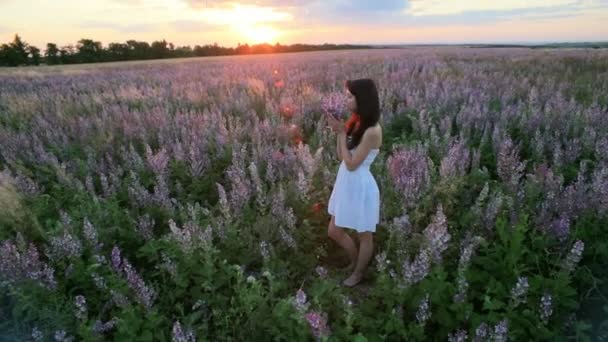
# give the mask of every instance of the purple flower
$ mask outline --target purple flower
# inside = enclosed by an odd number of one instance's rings
[[[158,153],[154,154],[150,146],[147,144],[145,145],[146,153],[146,160],[150,168],[156,175],[165,174],[167,170],[167,165],[170,158],[165,148],[161,148],[161,149]]]
[[[100,320],[96,320],[92,328],[92,331],[96,334],[102,334],[111,330],[115,327],[118,322],[118,319],[114,316],[111,320],[104,323]]]
[[[434,262],[439,263],[441,262],[441,255],[448,247],[448,242],[450,241],[451,237],[448,232],[447,221],[443,211],[442,205],[440,204],[437,209],[437,211],[432,221],[423,232],[429,246],[430,251],[432,254]]]
[[[475,342],[484,342],[488,341],[492,332],[489,326],[484,322],[482,322],[478,327],[475,332],[475,336],[473,340]]]
[[[153,239],[153,228],[155,224],[155,220],[153,219],[146,213],[145,215],[138,217],[136,224],[136,230],[139,236],[141,236],[144,240],[149,241]]]
[[[426,322],[431,316],[429,300],[429,294],[426,294],[425,296],[420,302],[415,316],[419,324],[424,325]]]
[[[68,259],[80,257],[82,250],[82,245],[79,239],[68,232],[64,231],[63,235],[59,236],[55,236],[50,238],[50,251],[48,252],[50,257],[57,260],[64,259]]]
[[[256,200],[258,207],[262,209],[266,208],[266,196],[264,192],[262,182],[259,176],[258,170],[256,164],[252,161],[249,166],[249,170],[253,184],[255,188],[256,196]]]
[[[526,301],[526,295],[528,291],[529,287],[528,281],[527,277],[519,277],[515,287],[512,288],[511,293],[511,299],[516,307],[518,305],[521,303],[525,303]]]
[[[264,260],[268,260],[270,257],[269,245],[268,244],[266,241],[261,241],[260,244],[260,253],[262,256]]]
[[[547,324],[549,319],[553,312],[552,301],[552,296],[545,292],[541,298],[540,307],[540,317],[544,324]]]
[[[433,163],[427,155],[426,149],[419,146],[414,148],[407,148],[396,151],[393,154],[388,160],[388,165],[389,173],[397,190],[401,193],[405,201],[406,208],[414,207],[416,202],[427,189],[430,185],[430,171]]]
[[[326,278],[328,274],[327,270],[323,267],[321,266],[317,266],[315,269],[315,270],[317,274],[320,278]]]
[[[115,272],[126,277],[127,283],[130,289],[133,291],[138,302],[148,309],[151,308],[156,297],[156,293],[153,288],[147,286],[141,277],[133,268],[126,258],[121,258],[120,250],[115,246],[112,251],[112,265]]]
[[[328,93],[322,100],[321,105],[323,112],[330,114],[338,118],[345,118],[349,113],[349,107],[350,99],[348,95],[343,91],[336,91]]]
[[[43,341],[44,337],[43,333],[36,327],[35,326],[32,330],[31,336],[34,341]]]
[[[306,314],[305,317],[312,331],[313,336],[319,339],[323,337],[329,336],[331,332],[327,324],[327,319],[326,314],[323,314],[313,311]]]
[[[442,159],[440,167],[440,175],[442,179],[447,179],[464,176],[467,168],[470,162],[470,151],[466,148],[466,144],[462,141],[457,141],[451,144],[449,151],[446,156]]]
[[[563,269],[564,268],[568,274],[569,273],[573,272],[576,267],[582,258],[582,256],[585,246],[584,242],[580,240],[577,240],[568,254],[564,263]]]
[[[466,342],[468,338],[468,335],[466,331],[461,329],[453,333],[450,333],[448,336],[448,341],[451,342]]]
[[[293,249],[297,248],[295,247],[297,246],[295,241],[291,235],[282,227],[280,227],[279,230],[280,236],[281,234],[281,238],[285,243],[286,245]]]
[[[525,167],[525,163],[520,162],[520,160],[517,147],[515,147],[511,139],[507,137],[501,142],[497,159],[497,171],[499,176],[507,186],[511,193],[516,193],[519,182]]]
[[[51,289],[55,289],[57,285],[54,275],[54,269],[50,267],[39,259],[39,255],[38,251],[34,245],[30,243],[27,249],[17,247],[14,242],[10,240],[5,240],[0,245],[0,280],[10,283],[15,283],[30,280],[35,282],[44,287]]]
[[[305,293],[302,289],[298,289],[295,296],[294,301],[294,306],[298,312],[302,314],[308,309],[309,305],[307,301],[307,297]]]
[[[550,224],[549,228],[549,232],[551,232],[553,236],[555,236],[559,241],[564,242],[566,241],[569,235],[570,227],[570,219],[566,215],[562,215],[559,219],[555,220]]]
[[[197,341],[192,330],[188,330],[184,331],[179,321],[175,321],[172,330],[172,342],[193,342]]]
[[[508,324],[507,320],[503,320],[494,326],[494,329],[492,335],[492,341],[501,342],[503,342],[507,340],[508,334]]]
[[[218,189],[219,199],[219,206],[225,220],[230,221],[231,219],[231,211],[228,202],[227,196],[225,190],[221,184],[217,183],[216,182],[217,191]]]
[[[123,259],[124,269],[129,287],[133,290],[138,301],[148,309],[151,308],[156,297],[156,293],[153,288],[146,285],[143,280],[139,275],[125,259]]]
[[[430,252],[428,248],[423,248],[416,257],[413,263],[411,263],[406,259],[403,265],[403,275],[405,284],[410,286],[418,283],[424,279],[428,274],[430,270],[431,264]]]
[[[111,253],[112,266],[114,270],[115,271],[119,273],[122,271],[122,261],[120,249],[116,246],[114,246]]]
[[[77,295],[75,298],[74,302],[75,308],[75,315],[78,320],[82,320],[83,321],[87,319],[87,308],[86,299],[85,297],[81,295]]]

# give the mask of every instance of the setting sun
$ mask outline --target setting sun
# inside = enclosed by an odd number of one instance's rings
[[[239,33],[246,39],[247,43],[259,44],[260,43],[275,43],[279,33],[276,29],[268,26],[248,26],[239,28]]]

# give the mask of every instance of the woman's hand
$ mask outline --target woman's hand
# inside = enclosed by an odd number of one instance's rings
[[[343,130],[344,130],[344,123],[336,118],[332,115],[330,114],[326,114],[327,119],[328,123],[328,128],[329,126],[332,130],[333,131],[337,133]]]

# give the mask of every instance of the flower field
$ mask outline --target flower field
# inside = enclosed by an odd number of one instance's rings
[[[306,341],[311,340],[354,341],[491,341],[566,340],[597,341],[608,340],[608,52],[602,50],[468,49],[447,47],[394,50],[368,50],[173,60],[0,70],[0,341]],[[351,289],[339,285],[346,276],[347,255],[327,236],[327,204],[338,167],[335,135],[325,127],[324,113],[345,113],[345,79],[373,78],[379,87],[385,143],[372,168],[381,192],[381,223],[375,235],[375,256],[361,285]]]

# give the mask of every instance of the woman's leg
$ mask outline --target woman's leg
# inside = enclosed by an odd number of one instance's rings
[[[349,268],[357,263],[357,258],[358,252],[355,244],[351,237],[345,232],[343,228],[337,227],[335,224],[335,218],[336,217],[332,216],[328,228],[328,236],[345,249],[349,257],[351,264]]]
[[[358,258],[356,267],[353,273],[349,278],[344,281],[344,285],[349,286],[354,286],[360,282],[366,269],[373,254],[373,236],[372,232],[364,232],[359,234],[360,246]]]

